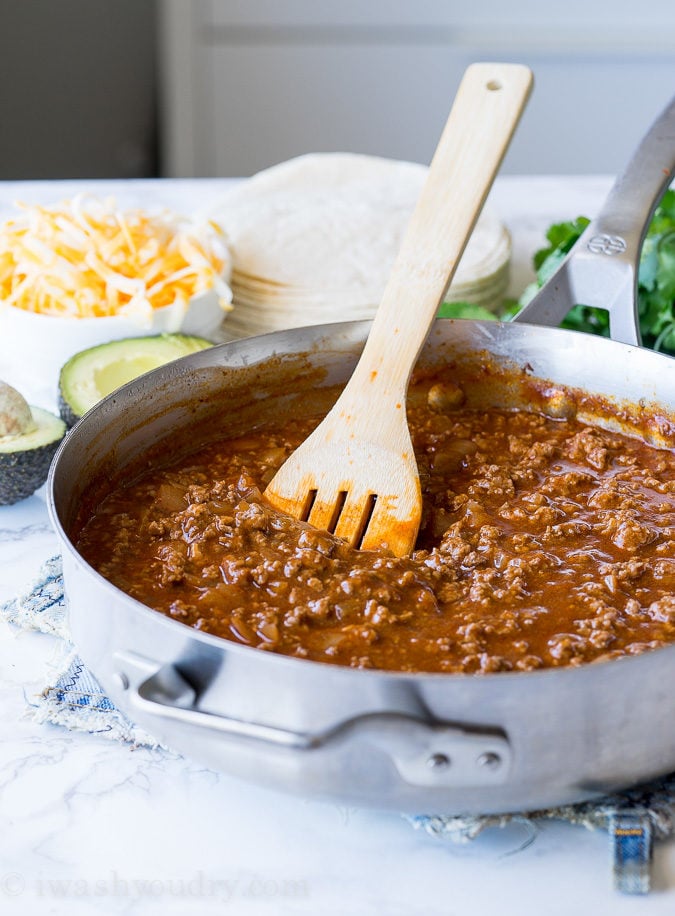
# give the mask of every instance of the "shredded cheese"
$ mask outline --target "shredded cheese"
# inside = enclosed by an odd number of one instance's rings
[[[54,207],[18,205],[23,214],[0,225],[0,302],[29,311],[47,315],[85,318],[120,315],[143,322],[151,321],[154,310],[168,306],[184,312],[193,297],[214,288],[224,310],[230,310],[231,292],[225,278],[231,264],[222,231],[212,221],[199,226],[168,211],[152,215],[142,210],[119,211],[111,198],[104,201],[81,195]]]

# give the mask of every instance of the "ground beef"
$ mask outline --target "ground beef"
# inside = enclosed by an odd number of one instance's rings
[[[260,496],[276,469],[319,421],[291,418],[234,440],[214,442],[175,465],[147,472],[141,479],[110,494],[81,530],[78,547],[91,564],[121,589],[182,623],[262,650],[350,666],[410,671],[487,673],[579,664],[641,652],[675,639],[675,455],[637,440],[579,424],[567,409],[554,416],[519,411],[467,409],[461,389],[451,381],[435,380],[411,391],[409,421],[423,485],[424,517],[416,548],[410,557],[396,558],[379,551],[357,552],[329,534],[277,513]]]

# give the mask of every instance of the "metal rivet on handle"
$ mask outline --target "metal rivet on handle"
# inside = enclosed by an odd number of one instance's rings
[[[450,758],[446,754],[440,753],[433,753],[427,760],[427,765],[432,769],[444,769],[450,766],[451,762]]]
[[[477,757],[477,763],[479,767],[492,770],[497,769],[501,764],[501,757],[496,752],[486,752]]]

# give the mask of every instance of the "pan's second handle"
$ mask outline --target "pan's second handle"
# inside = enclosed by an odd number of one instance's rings
[[[578,304],[607,309],[610,315],[610,332],[612,339],[631,344],[640,344],[640,337],[637,310],[637,276],[641,247],[648,224],[661,197],[675,175],[675,96],[650,128],[623,172],[616,180],[600,212],[586,229],[556,273],[517,317],[517,321],[553,326],[558,326],[573,305]]]
[[[137,714],[144,714],[163,733],[190,735],[196,748],[203,738],[224,742],[223,755],[227,754],[227,740],[246,746],[256,745],[269,756],[275,753],[309,755],[323,751],[336,754],[340,748],[350,745],[356,749],[363,764],[349,772],[355,786],[360,780],[372,786],[371,764],[386,759],[397,773],[402,786],[422,786],[438,788],[462,788],[500,785],[508,780],[513,765],[513,753],[508,737],[501,728],[424,720],[398,711],[363,713],[321,732],[293,731],[273,725],[252,722],[198,709],[195,690],[175,665],[160,663],[132,652],[118,651],[114,653],[115,673],[113,677],[117,688],[128,692],[128,702]]]

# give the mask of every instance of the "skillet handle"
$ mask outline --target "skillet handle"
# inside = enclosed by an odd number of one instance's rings
[[[399,712],[377,712],[358,715],[322,732],[308,733],[239,719],[198,709],[196,692],[174,664],[163,665],[132,652],[114,653],[115,684],[127,691],[132,713],[144,715],[146,725],[152,730],[153,721],[163,733],[180,732],[185,737],[186,730],[193,735],[196,747],[204,737],[224,742],[223,755],[227,753],[227,740],[258,744],[262,752],[336,752],[353,746],[367,762],[369,756],[391,763],[404,784],[417,786],[460,787],[497,785],[506,782],[510,772],[512,753],[507,737],[500,729],[429,721]],[[362,771],[369,771],[365,763]]]
[[[637,306],[637,289],[639,258],[645,234],[656,206],[675,175],[675,96],[654,122],[634,153],[622,175],[617,178],[600,212],[583,233],[556,272],[514,320],[549,326],[558,326],[573,305],[578,304],[606,309],[610,316],[610,335],[614,340],[635,345],[641,344]]]

